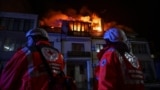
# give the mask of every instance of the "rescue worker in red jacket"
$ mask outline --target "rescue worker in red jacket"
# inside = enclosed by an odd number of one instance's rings
[[[28,41],[26,46],[23,48],[17,51],[10,60],[9,60],[4,68],[0,77],[0,90],[67,90],[65,89],[59,89],[55,88],[53,89],[49,88],[50,79],[49,74],[47,71],[47,68],[44,63],[42,59],[45,59],[48,65],[51,69],[53,77],[61,73],[61,71],[63,71],[65,63],[64,62],[62,54],[55,48],[53,48],[49,42],[48,38],[48,34],[44,29],[40,28],[30,29],[26,34],[26,37]],[[58,82],[61,82],[61,80],[58,80]],[[55,85],[53,84],[52,84],[53,86]]]
[[[98,59],[100,59],[99,64],[99,66],[97,66],[98,71],[95,71],[97,80],[98,80],[97,85],[97,87],[93,89],[96,90],[144,90],[144,77],[140,63],[137,57],[131,53],[126,43],[125,43],[127,40],[127,38],[124,32],[121,30],[115,27],[109,29],[104,33],[104,37],[103,37],[106,42],[106,44],[104,48],[97,54]]]

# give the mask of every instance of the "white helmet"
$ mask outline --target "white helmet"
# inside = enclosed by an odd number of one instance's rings
[[[127,37],[123,30],[116,28],[112,28],[108,29],[104,34],[104,37],[102,38],[107,39],[112,42],[123,42],[127,41]]]
[[[45,29],[41,28],[34,28],[36,29],[31,29],[26,33],[26,37],[32,36],[36,36],[39,35],[45,38],[49,39],[48,34]]]

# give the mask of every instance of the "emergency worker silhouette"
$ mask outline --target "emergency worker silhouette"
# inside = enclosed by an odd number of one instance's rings
[[[123,30],[120,29],[115,27],[112,27],[105,31],[103,39],[104,39],[106,43],[104,47],[97,55],[98,59],[99,59],[99,63],[95,70],[95,76],[97,80],[97,82],[95,82],[94,89],[95,90],[144,90],[144,76],[143,74],[141,65],[138,58],[132,53],[130,51],[126,43],[127,39],[126,35]]]
[[[63,72],[64,67],[65,63],[62,55],[56,48],[52,47],[50,43],[49,42],[48,33],[42,28],[36,28],[29,30],[26,34],[27,42],[26,46],[17,51],[9,61],[8,61],[3,70],[0,77],[0,90],[76,90],[76,87],[74,82],[72,82],[72,78],[65,76]]]

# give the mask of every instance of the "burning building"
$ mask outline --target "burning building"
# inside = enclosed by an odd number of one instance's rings
[[[75,82],[89,82],[92,80],[93,76],[93,72],[94,66],[97,62],[98,60],[96,56],[97,52],[99,52],[101,48],[102,49],[105,42],[102,38],[103,32],[108,28],[114,26],[116,26],[125,30],[125,32],[132,33],[133,35],[133,31],[131,29],[127,28],[122,25],[117,25],[117,23],[116,22],[104,23],[102,19],[97,15],[93,13],[91,13],[88,15],[83,16],[75,14],[74,14],[73,10],[71,15],[69,14],[64,14],[60,12],[51,11],[45,15],[38,20],[38,17],[37,15],[26,14],[16,13],[4,13],[0,12],[0,59],[3,64],[8,60],[17,49],[19,46],[23,46],[23,45],[25,41],[25,35],[24,33],[31,28],[38,26],[46,28],[49,34],[49,39],[53,46],[60,50],[61,51],[64,57],[66,64],[64,72],[68,75],[72,77],[77,81]],[[146,71],[147,79],[152,80],[156,79],[155,78],[155,73],[153,64],[153,60],[150,57],[150,53],[147,40],[144,42],[131,39],[130,43],[129,44],[132,49],[133,53],[137,55],[142,61],[144,68]],[[38,21],[38,25],[37,26],[37,21]]]
[[[66,31],[68,35],[72,35],[76,34],[77,36],[76,32],[80,32],[82,36],[87,36],[84,34],[88,34],[90,36],[102,36],[103,32],[102,23],[102,21],[100,17],[94,13],[90,15],[85,16],[77,15],[71,16],[67,16],[67,15],[60,12],[50,11],[39,21],[40,26],[45,27],[49,27],[51,28],[47,30],[50,32],[58,32],[56,31],[66,33]],[[73,34],[70,33],[74,32],[73,33]]]

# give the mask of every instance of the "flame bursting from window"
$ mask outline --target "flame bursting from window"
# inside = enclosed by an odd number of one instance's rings
[[[76,21],[77,22],[71,21],[69,24],[71,30],[74,31],[81,31],[85,32],[83,31],[89,32],[90,28],[90,25],[92,25],[88,22]]]
[[[102,31],[101,18],[99,18],[96,14],[92,14],[92,16],[93,20],[92,18],[92,24],[93,30]]]
[[[97,32],[102,31],[102,27],[101,24],[102,26],[101,22],[101,18],[96,15],[95,13],[89,16],[90,15],[86,16],[77,15],[73,16],[69,16],[60,12],[51,11],[49,12],[44,16],[46,17],[43,17],[40,21],[40,26],[50,26],[52,28],[57,27],[61,27],[62,25],[62,20],[76,21],[80,21],[79,22],[78,22],[75,24],[70,24],[70,26],[72,30],[80,31],[84,31],[88,28],[85,28],[89,26],[87,26],[82,24],[81,25],[80,20],[82,22],[92,23],[91,24],[91,26],[92,30],[99,31]]]

